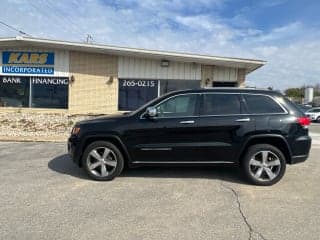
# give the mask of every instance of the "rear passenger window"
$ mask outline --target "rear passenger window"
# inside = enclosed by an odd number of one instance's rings
[[[270,113],[284,113],[284,111],[277,102],[276,102],[271,98],[267,96],[259,95],[244,95],[244,97],[246,101],[249,113],[257,114]]]
[[[241,112],[241,105],[238,94],[205,94],[204,97],[204,104],[203,115],[223,115],[236,114],[240,114]]]

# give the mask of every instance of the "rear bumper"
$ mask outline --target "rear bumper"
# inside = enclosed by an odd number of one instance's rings
[[[306,161],[309,156],[310,155],[302,155],[300,156],[292,156],[291,161],[290,165],[291,164],[295,164]]]
[[[303,162],[308,159],[309,153],[311,148],[312,140],[310,136],[303,136],[296,139],[295,140],[292,146],[292,155],[290,164],[294,164],[298,163]]]

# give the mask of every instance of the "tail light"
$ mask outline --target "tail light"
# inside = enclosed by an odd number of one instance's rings
[[[300,116],[297,120],[297,121],[301,126],[306,128],[310,125],[311,121],[309,117],[305,116],[301,117]]]

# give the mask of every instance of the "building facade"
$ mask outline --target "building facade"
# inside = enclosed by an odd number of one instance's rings
[[[127,48],[80,43],[19,37],[15,38],[0,39],[0,111],[13,111],[18,109],[26,111],[66,112],[72,114],[106,114],[133,110],[150,100],[171,91],[183,89],[223,86],[234,87],[240,87],[244,85],[246,75],[265,64],[265,62],[259,60],[228,58],[190,54]]]

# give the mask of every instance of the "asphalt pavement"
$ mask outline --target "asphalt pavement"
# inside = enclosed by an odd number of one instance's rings
[[[66,145],[61,143],[33,143],[1,142],[0,147],[0,239],[128,239],[132,240],[155,239],[251,239],[318,239],[320,235],[320,158],[320,145],[314,144],[309,158],[306,162],[288,167],[285,177],[276,185],[269,187],[260,187],[249,185],[244,181],[237,168],[226,167],[186,168],[142,168],[125,170],[122,175],[111,182],[96,182],[88,179],[84,172],[72,163],[66,153]],[[316,130],[312,128],[312,133],[318,134]]]

